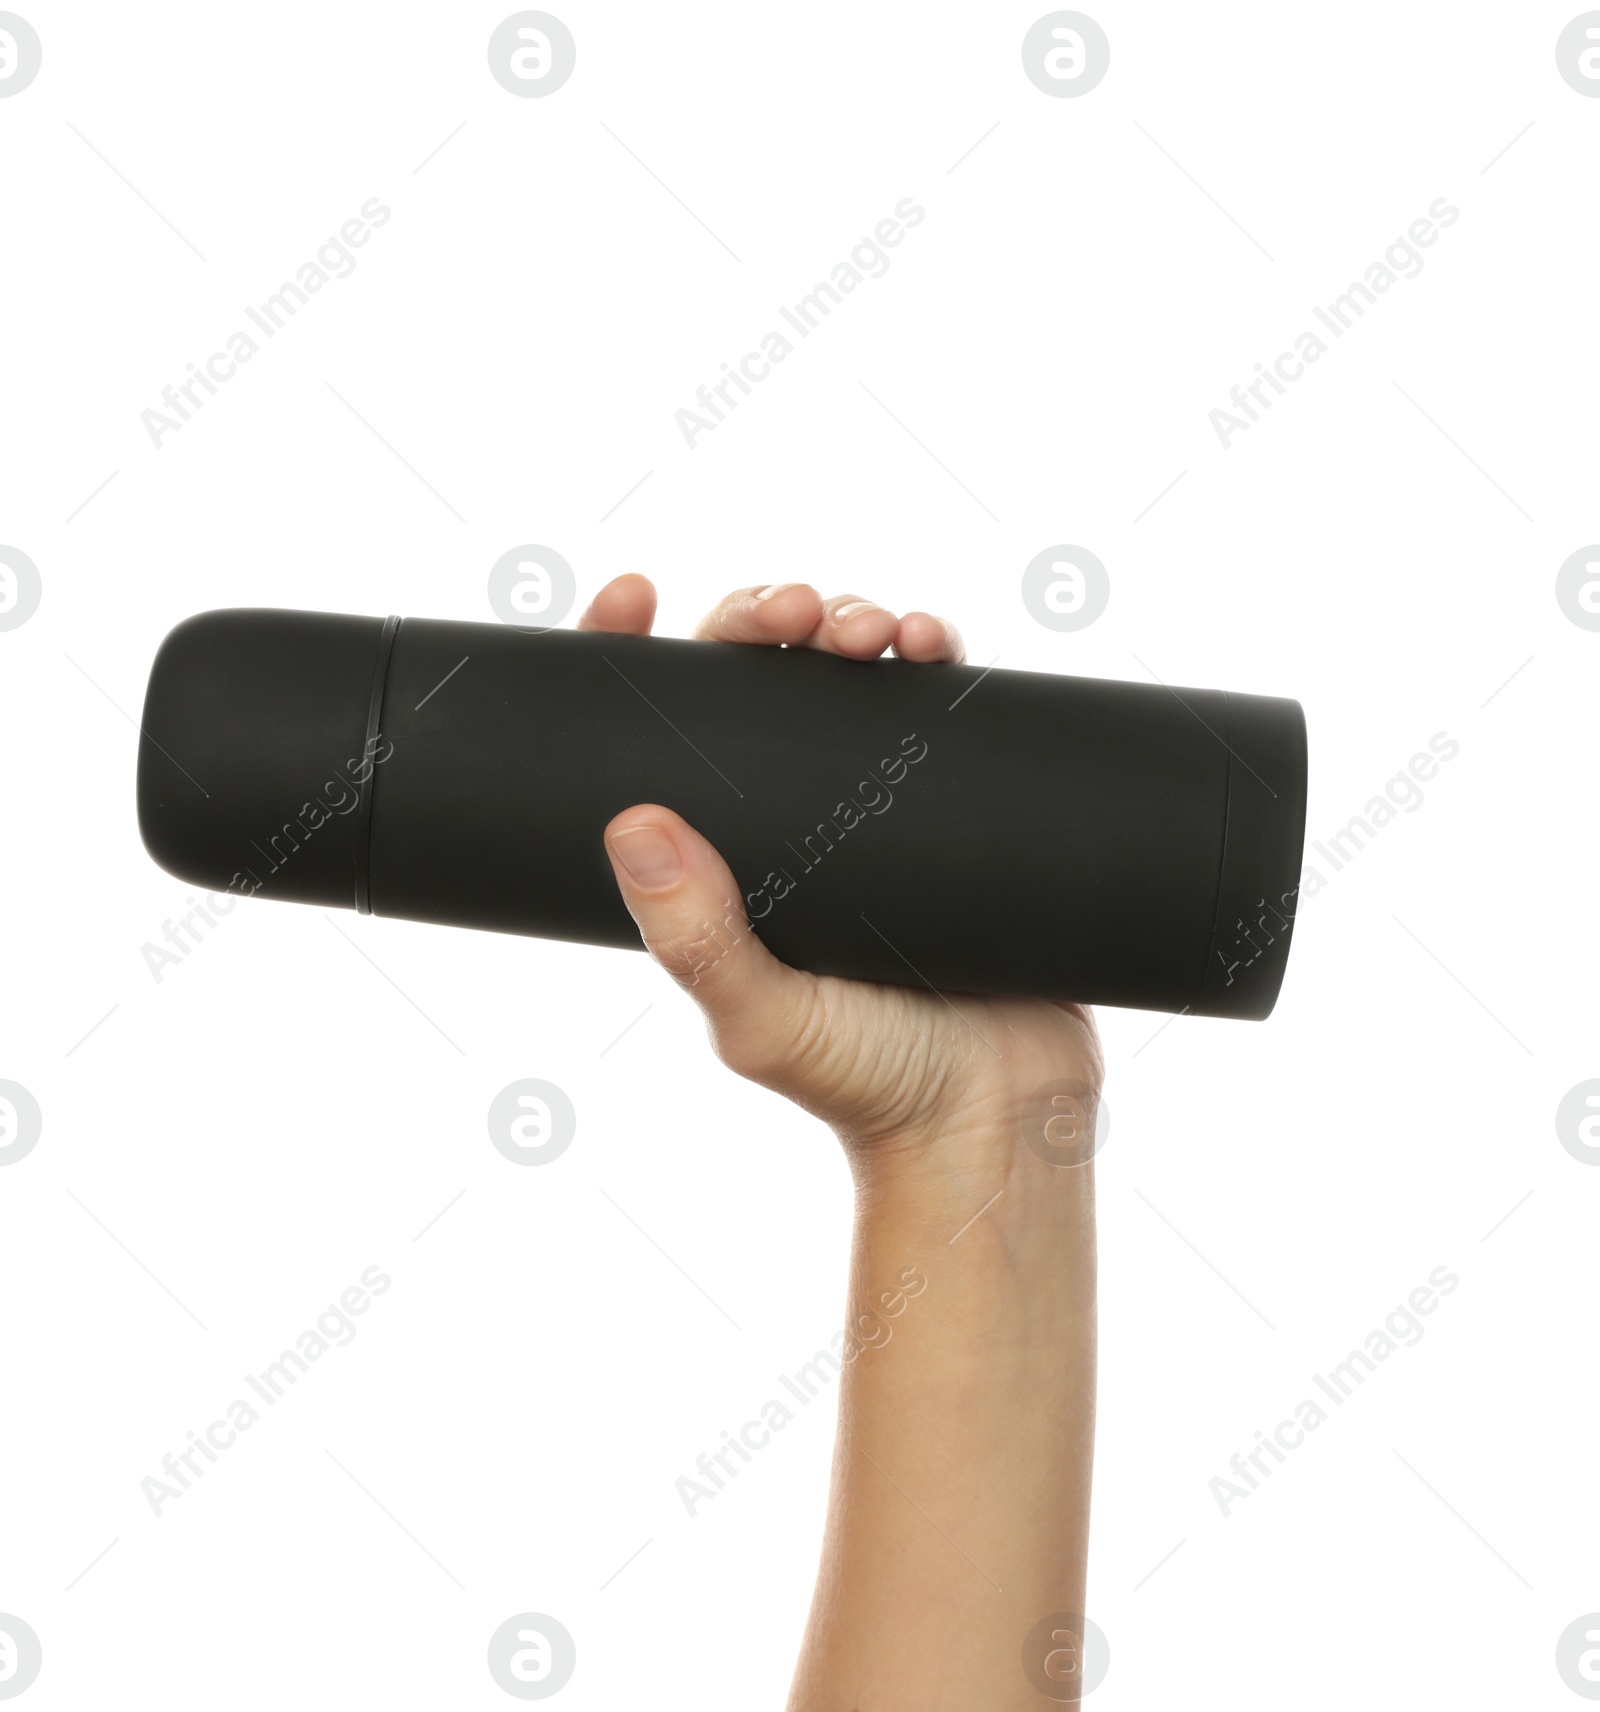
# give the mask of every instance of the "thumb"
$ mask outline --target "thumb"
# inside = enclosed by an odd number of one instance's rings
[[[777,960],[751,929],[736,880],[714,847],[675,812],[657,805],[639,805],[625,811],[608,824],[604,837],[620,891],[651,956],[701,1005],[720,1055],[735,1069],[758,1080],[783,1052],[802,980],[794,970]]]

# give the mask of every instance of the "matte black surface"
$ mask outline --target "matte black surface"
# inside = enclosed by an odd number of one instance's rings
[[[358,793],[351,764],[358,760],[382,619],[268,609],[231,609],[200,614],[179,624],[164,640],[152,668],[142,719],[138,771],[138,820],[147,850],[161,866],[193,885],[352,908]]]
[[[394,640],[382,692],[382,743],[371,763],[370,903],[375,914],[638,949],[639,936],[618,895],[600,835],[608,819],[632,804],[657,801],[678,811],[718,846],[734,872],[756,931],[782,959],[818,973],[1224,1016],[1265,1017],[1283,979],[1301,862],[1306,771],[1304,719],[1297,702],[1212,691],[887,660],[862,663],[809,651],[404,619]],[[354,908],[357,815],[294,819],[327,757],[361,760],[382,620],[256,611],[207,614],[178,626],[152,671],[140,765],[140,823],[155,860],[197,884]],[[206,799],[164,760],[162,748],[205,783]],[[298,828],[300,848],[271,863]]]

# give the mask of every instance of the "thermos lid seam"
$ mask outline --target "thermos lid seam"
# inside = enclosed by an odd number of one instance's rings
[[[358,913],[371,915],[370,880],[370,841],[377,766],[375,751],[381,728],[383,703],[394,641],[402,620],[398,615],[388,615],[380,633],[362,748],[358,764],[368,769],[359,787],[360,796],[357,816],[354,878],[355,907]]]

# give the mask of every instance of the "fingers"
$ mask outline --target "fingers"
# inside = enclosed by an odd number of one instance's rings
[[[763,587],[743,589],[730,594],[700,622],[693,634],[699,639],[754,643],[799,645],[818,625],[824,605],[816,590],[805,584],[774,584]]]
[[[967,657],[960,634],[949,622],[924,612],[914,611],[901,618],[894,644],[895,652],[902,659],[919,662],[963,663]]]
[[[872,602],[847,593],[824,602],[822,619],[806,640],[805,646],[862,660],[875,658],[887,649],[897,634],[899,621],[894,614]]]
[[[736,881],[716,850],[678,814],[657,805],[639,805],[622,812],[606,828],[604,838],[621,894],[652,957],[702,1006],[719,1052],[732,1068],[761,1081],[773,1072],[776,1056],[790,1040],[805,978],[776,959],[751,930]]]
[[[778,584],[739,590],[727,596],[695,629],[699,639],[807,647],[856,659],[876,658],[892,645],[898,656],[909,661],[961,663],[966,657],[961,637],[948,622],[918,610],[900,618],[881,606],[850,593],[824,600],[807,584]]]
[[[698,626],[695,635],[703,639],[803,646],[860,659],[875,658],[894,640],[898,625],[896,617],[874,603],[846,593],[824,601],[813,587],[803,584],[780,584],[737,591],[722,601]]]
[[[578,621],[577,629],[618,634],[648,635],[656,614],[657,598],[653,584],[641,574],[627,573],[612,580],[599,591]]]

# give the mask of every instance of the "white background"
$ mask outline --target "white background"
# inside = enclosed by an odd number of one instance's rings
[[[132,811],[137,709],[160,637],[196,609],[251,604],[488,620],[487,567],[520,541],[551,545],[575,566],[581,599],[625,569],[656,577],[670,634],[735,585],[794,579],[951,614],[980,662],[1296,696],[1310,723],[1310,836],[1327,840],[1441,731],[1460,754],[1303,908],[1279,1010],[1263,1025],[1105,1012],[1113,1131],[1101,1160],[1102,1364],[1089,1608],[1113,1648],[1098,1706],[1565,1706],[1556,1637],[1599,1603],[1594,1468],[1597,1171],[1557,1144],[1556,1102],[1597,1075],[1594,690],[1600,639],[1562,616],[1555,569],[1596,538],[1595,184],[1600,112],[1555,72],[1568,5],[1090,6],[1111,41],[1110,75],[1083,99],[1051,100],[1022,75],[1031,6],[558,6],[578,69],[550,99],[516,100],[487,73],[497,7],[23,5],[45,53],[33,87],[0,105],[1,535],[41,569],[39,612],[0,639],[4,884],[0,1069],[41,1103],[43,1139],[0,1179],[0,1608],[27,1619],[45,1647],[29,1706],[503,1706],[484,1663],[489,1633],[517,1611],[558,1616],[579,1647],[564,1708],[781,1704],[816,1568],[833,1398],[816,1401],[691,1520],[673,1488],[839,1326],[851,1196],[837,1146],[814,1121],[720,1069],[689,1005],[643,957],[247,902],[158,984],[141,954],[189,895],[143,854]],[[907,195],[927,219],[729,421],[688,450],[672,419]],[[139,1486],[372,1264],[394,1285],[336,1349],[157,1520]],[[373,195],[393,220],[190,424],[154,449],[139,419]],[[1442,195],[1461,218],[1259,424],[1223,450],[1207,418]],[[1461,1287],[1259,1491],[1224,1519],[1207,1486],[1441,1264]],[[577,1142],[549,1167],[519,1170],[488,1144],[489,1100],[524,1075],[556,1081],[578,1107]],[[1076,635],[1042,629],[1021,604],[1021,567],[1057,541],[1098,553],[1113,582],[1108,612]]]

